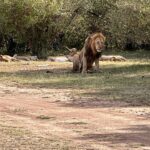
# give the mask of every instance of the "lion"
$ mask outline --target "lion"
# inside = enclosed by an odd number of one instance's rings
[[[105,45],[105,43],[104,45],[106,39],[104,35],[102,33],[96,32],[98,33],[94,33],[88,36],[85,41],[84,45],[81,51],[80,52],[76,52],[76,55],[75,53],[72,60],[73,62],[73,69],[74,73],[76,71],[82,72],[82,74],[84,74],[93,69],[93,64],[95,61],[95,68],[96,66],[95,70],[98,71],[99,69],[99,59],[101,56],[103,49],[104,51]]]
[[[69,51],[70,52],[69,55],[66,56],[69,61],[72,62],[73,62],[73,67],[72,71],[75,72],[80,72],[82,64],[81,61],[81,57],[80,52],[78,52],[76,48],[71,48],[71,49],[67,47],[66,47]]]
[[[0,55],[0,61],[6,62],[17,61],[19,61],[17,59],[8,55]]]
[[[84,47],[82,49],[83,56],[82,57],[82,74],[87,73],[88,70],[92,69],[94,61],[95,63],[96,71],[100,70],[99,69],[99,58],[100,58],[105,47],[105,43],[104,45],[106,39],[104,35],[102,33],[96,32],[98,33],[94,33],[90,35],[89,35],[85,41]]]
[[[128,60],[124,57],[119,55],[102,55],[100,59],[100,61],[126,61]]]

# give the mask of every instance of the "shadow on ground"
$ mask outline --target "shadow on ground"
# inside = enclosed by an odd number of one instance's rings
[[[72,73],[71,70],[64,68],[58,68],[54,69],[48,68],[50,69],[30,70],[25,70],[13,72],[0,72],[0,77],[4,77],[7,78],[11,77],[17,80],[18,79],[26,80],[28,81],[27,84],[34,88],[38,87],[53,88],[60,89],[60,88],[64,89],[71,88],[72,85],[72,88],[82,89],[82,84],[83,86],[83,88],[87,86],[89,82],[92,83],[91,80],[94,81],[93,83],[102,81],[98,79],[101,79],[107,82],[107,80],[115,80],[116,83],[121,79],[127,78],[130,79],[137,77],[139,77],[139,79],[149,78],[150,80],[150,74],[148,74],[149,71],[150,73],[150,64],[134,64],[136,65],[124,66],[116,67],[110,66],[112,67],[103,68],[102,73],[89,73],[85,75],[81,75],[80,73]],[[47,81],[45,82],[38,82],[42,77],[44,79],[41,81]],[[117,80],[112,78],[118,75]],[[139,74],[141,73],[143,75],[138,75],[139,72]],[[147,72],[147,75],[145,73],[143,72]],[[131,74],[132,76],[130,77],[129,75]],[[81,82],[80,83],[80,84],[77,83]],[[53,80],[54,78],[54,82]],[[77,84],[77,88],[76,86]]]
[[[144,125],[135,125],[137,126],[132,126],[129,128],[122,129],[122,130],[117,132],[117,133],[100,134],[95,133],[97,134],[92,133],[90,134],[86,134],[81,137],[77,138],[80,140],[92,140],[104,143],[107,143],[115,145],[122,145],[120,144],[127,145],[125,146],[132,148],[129,146],[133,145],[142,146],[150,147],[150,126]]]
[[[45,69],[24,71],[8,72],[0,72],[0,77],[4,77],[5,79],[12,80],[17,82],[22,85],[32,88],[60,89],[70,89],[72,90],[72,99],[69,103],[64,105],[71,107],[86,107],[84,108],[91,107],[112,107],[117,105],[117,107],[132,106],[141,106],[150,105],[150,101],[149,99],[150,95],[148,91],[150,88],[150,78],[149,74],[150,70],[150,65],[146,64],[136,64],[134,65],[117,67],[113,68],[110,67],[104,68],[102,73],[98,73],[88,74],[84,76],[78,73],[73,73],[67,68]],[[76,90],[84,90],[84,92],[78,94],[80,95],[76,97],[73,97],[77,94],[73,92]]]

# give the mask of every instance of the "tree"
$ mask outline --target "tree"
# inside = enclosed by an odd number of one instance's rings
[[[0,39],[6,39],[5,42],[10,36],[17,43],[23,42],[28,44],[30,46],[32,54],[36,55],[40,58],[46,57],[50,49],[52,49],[60,40],[65,45],[72,47],[82,48],[85,38],[91,33],[98,31],[103,32],[107,38],[107,48],[118,48],[123,49],[130,45],[136,48],[140,47],[143,45],[150,45],[150,5],[150,1],[148,0],[84,0],[20,0],[2,0],[0,3]]]

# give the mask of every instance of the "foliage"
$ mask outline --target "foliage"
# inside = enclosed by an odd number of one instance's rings
[[[6,35],[7,36],[12,36],[18,42],[24,41],[29,42],[32,46],[32,50],[33,54],[36,54],[41,57],[44,50],[46,52],[48,46],[48,42],[52,40],[59,30],[60,29],[59,24],[59,14],[60,16],[59,7],[60,7],[57,2],[51,1],[46,1],[40,0],[36,1],[30,0],[21,0],[23,1],[15,0],[9,0],[5,1],[1,2],[1,8],[3,8],[2,12],[1,10],[1,13],[3,17],[1,17],[2,26],[1,27],[0,32]],[[54,23],[57,22],[58,24]]]
[[[112,43],[113,43],[115,47],[122,48],[126,48],[124,47],[128,44],[132,44],[132,47],[137,48],[143,44],[149,43],[150,41],[150,6],[150,2],[146,1],[128,0],[130,1],[119,1],[117,4],[118,9],[114,11],[112,11],[109,15],[108,13],[109,23],[109,32],[111,33]]]
[[[84,41],[88,34],[93,32],[100,31],[106,35],[107,39],[107,48],[119,48],[123,49],[129,47],[134,48],[142,47],[142,45],[149,45],[150,41],[150,0],[124,0],[126,1],[118,0],[43,0],[20,0],[2,0],[0,3],[0,37],[6,40],[10,37],[14,38],[16,42],[25,42],[30,44],[32,53],[42,58],[47,56],[50,49],[53,49],[53,43],[58,44],[60,49],[63,45],[73,47],[82,48]],[[60,33],[64,33],[63,40],[59,40]],[[0,46],[2,42],[0,39]],[[59,44],[61,43],[61,47]]]

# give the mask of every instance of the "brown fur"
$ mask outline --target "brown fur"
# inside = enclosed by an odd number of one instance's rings
[[[79,53],[76,53],[73,57],[73,61],[72,59],[73,63],[73,72],[80,72],[81,68],[81,62]]]
[[[70,52],[69,55],[66,56],[69,61],[73,62],[73,67],[72,71],[75,72],[79,72],[81,69],[81,64],[82,66],[81,60],[80,56],[81,58],[81,54],[80,53],[82,52],[78,52],[76,48],[72,48],[72,49],[67,48],[69,51]]]
[[[80,52],[74,52],[66,56],[69,61],[72,62],[73,62],[73,72],[81,72],[82,70],[81,71],[82,67],[82,57],[79,56],[81,56]],[[122,56],[118,55],[102,55],[99,60],[100,61],[126,61],[127,59]]]
[[[67,47],[65,47],[68,51],[69,49],[70,54],[69,52],[69,56],[75,56],[73,55],[77,54],[77,49],[75,48],[71,48],[71,49]]]
[[[89,35],[85,41],[84,47],[83,48],[81,52],[83,53],[82,60],[82,72],[83,74],[87,72],[88,70],[92,69],[93,63],[95,62],[96,69],[98,72],[99,68],[99,59],[101,56],[101,54],[105,46],[104,44],[105,42],[105,38],[102,33],[96,33]]]
[[[79,71],[83,73],[85,73],[89,70],[91,70],[94,62],[95,62],[96,70],[100,69],[99,68],[99,59],[101,56],[102,50],[103,50],[105,46],[104,47],[105,38],[102,33],[95,33],[90,35],[86,38],[84,46],[80,52],[78,52],[74,49],[68,49],[70,52],[69,57],[70,55],[70,59],[73,63],[73,71],[75,72]]]

